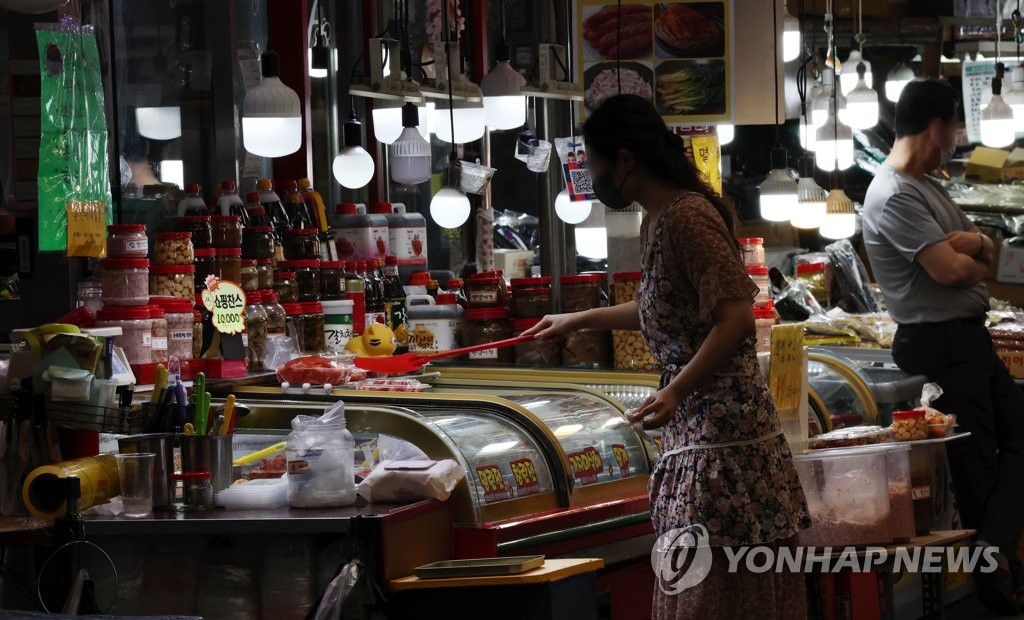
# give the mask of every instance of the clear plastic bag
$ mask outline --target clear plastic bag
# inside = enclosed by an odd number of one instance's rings
[[[288,503],[293,507],[324,508],[351,505],[356,499],[354,472],[354,439],[345,426],[344,403],[339,402],[320,417],[297,415],[292,421],[292,432],[288,437],[286,451],[288,466]]]
[[[453,460],[448,459],[440,461],[381,461],[358,487],[358,494],[369,502],[403,502],[424,499],[446,500],[456,485],[466,474],[465,469]]]

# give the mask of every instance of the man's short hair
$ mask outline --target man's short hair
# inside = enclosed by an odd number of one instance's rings
[[[951,122],[957,114],[957,96],[951,85],[946,81],[934,79],[912,80],[903,90],[896,106],[895,117],[895,131],[897,138],[919,135],[927,129],[932,119],[937,118],[945,123]]]

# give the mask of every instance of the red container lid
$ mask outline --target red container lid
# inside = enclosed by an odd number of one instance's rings
[[[302,229],[296,229],[286,230],[284,234],[287,235],[316,235],[318,231],[312,228],[306,228]]]
[[[323,309],[322,304],[319,302],[305,302],[300,304],[306,314],[323,314]]]
[[[600,283],[603,279],[600,274],[578,274],[580,275],[564,276],[560,277],[560,284],[577,284]]]
[[[458,301],[456,295],[451,293],[445,293],[441,294],[438,294],[435,301],[436,305],[457,305]]]
[[[552,278],[547,276],[540,277],[518,278],[512,278],[509,285],[513,288],[527,287],[550,286],[552,283]]]
[[[243,234],[256,233],[269,233],[273,232],[272,227],[268,226],[250,226],[243,229]]]
[[[193,310],[193,305],[187,300],[176,297],[162,296],[154,296],[150,298],[150,304],[160,307],[167,313],[191,313]]]
[[[279,262],[279,266],[289,269],[300,268],[319,268],[321,265],[319,259],[308,259],[306,260],[284,261]]]
[[[621,282],[638,281],[642,279],[642,272],[638,271],[634,271],[630,272],[621,272],[613,274],[613,281],[617,282]]]
[[[740,238],[736,241],[741,245],[764,245],[764,238]]]
[[[340,261],[322,261],[320,264],[321,269],[343,269],[344,262]]]
[[[462,288],[464,284],[463,280],[460,278],[453,278],[448,281],[447,286],[448,289]]]
[[[810,263],[808,264],[801,264],[796,266],[796,274],[797,276],[816,273],[824,273],[826,269],[825,263]]]
[[[273,265],[272,264],[272,259],[257,259],[257,264],[261,266]]]
[[[501,279],[496,277],[489,278],[470,278],[468,284],[473,286],[477,286],[498,285]],[[428,281],[431,282],[436,282],[434,281]]]
[[[246,196],[246,201],[253,204],[260,203],[259,192],[249,192]]]
[[[113,234],[136,233],[146,233],[146,224],[114,224],[106,226],[108,233]]]
[[[754,314],[755,318],[762,318],[773,319],[775,318],[774,309],[774,302],[770,300],[762,304],[754,305]]]
[[[119,269],[142,268],[146,268],[150,266],[148,259],[117,259],[109,258],[101,260],[101,266],[105,269]]]
[[[176,274],[193,273],[195,272],[195,268],[194,264],[188,264],[186,265],[154,265],[150,267],[150,274]]]
[[[924,418],[926,414],[925,409],[916,409],[914,410],[897,411],[892,413],[893,420],[907,420]]]
[[[769,273],[769,268],[765,266],[749,266],[745,268],[746,275],[757,276],[767,276]]]
[[[513,320],[513,330],[517,332],[522,332],[531,328],[541,321],[541,318],[521,318]]]
[[[385,202],[381,202],[374,205],[372,209],[372,213],[377,214],[383,214],[388,215],[393,214],[393,207],[391,203]]]
[[[516,295],[542,295],[551,293],[551,289],[544,287],[536,287],[532,288],[522,288],[515,291]]]
[[[96,316],[89,306],[84,305],[75,309],[56,319],[55,323],[66,323],[75,325],[81,328],[86,328],[94,326],[96,320]]]
[[[285,309],[286,314],[290,316],[293,315],[299,315],[304,313],[304,304],[300,303],[285,303],[281,306]]]
[[[236,184],[234,180],[226,180],[221,182],[222,191],[227,192],[236,192]]]
[[[197,323],[202,322],[202,314],[198,311],[193,311],[193,322]]]
[[[183,223],[208,223],[212,221],[212,216],[206,215],[193,215],[191,216],[180,216],[175,218],[176,222]]]
[[[201,185],[194,183],[190,183],[185,185],[185,189],[186,193],[196,194],[201,192]]]
[[[241,259],[240,263],[242,267],[255,267],[257,263],[255,259]]]
[[[409,284],[411,286],[416,286],[420,285],[425,286],[429,282],[430,278],[429,272],[424,272],[415,272],[410,275]]]
[[[468,279],[472,281],[478,279],[490,278],[503,277],[503,270],[494,270],[492,271],[482,272],[475,274],[471,275]]]
[[[196,248],[194,251],[194,257],[211,257],[215,256],[215,248]]]
[[[399,265],[397,256],[387,256],[385,259],[385,265],[388,266],[395,266]]]
[[[278,293],[268,289],[263,291],[264,302],[279,303],[280,297]]]
[[[251,305],[258,304],[262,303],[263,299],[263,293],[259,290],[254,291],[249,291],[245,292],[246,305]]]
[[[111,306],[113,307],[104,307],[97,312],[96,318],[101,321],[114,320],[137,320],[150,318],[150,310],[149,306],[124,307]]]
[[[145,307],[149,310],[150,318],[165,318],[166,313],[164,309],[157,305],[149,305]]]
[[[167,232],[157,233],[154,237],[158,240],[170,240],[191,239],[192,233],[187,231],[185,232]]]
[[[264,207],[260,206],[255,206],[251,207],[247,207],[246,210],[250,215],[266,215],[266,211]],[[257,193],[257,200],[254,202],[259,202],[258,195]]]
[[[275,271],[274,274],[274,280],[282,279],[280,280],[287,279],[292,279],[296,278],[296,272],[284,271]]]
[[[241,256],[242,252],[241,248],[216,248],[215,256]]]
[[[285,182],[284,186],[286,191],[298,191],[298,182],[295,180],[290,180]]]
[[[195,295],[195,305],[194,307],[198,310],[205,310],[205,308],[202,297],[201,293]]]
[[[211,222],[217,223],[230,224],[241,224],[241,216],[221,215],[215,215],[211,217]]]
[[[357,207],[355,203],[345,203],[336,205],[336,215],[352,215],[357,213]]]
[[[509,309],[504,307],[491,307],[487,308],[473,308],[465,310],[464,318],[469,321],[482,320],[507,319],[511,316]]]

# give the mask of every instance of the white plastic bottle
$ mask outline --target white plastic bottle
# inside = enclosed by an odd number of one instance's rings
[[[177,216],[194,215],[205,215],[209,213],[206,204],[201,195],[201,188],[199,184],[191,183],[185,187],[185,195],[179,202],[177,209]]]

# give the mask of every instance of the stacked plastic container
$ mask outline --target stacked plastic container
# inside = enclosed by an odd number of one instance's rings
[[[759,353],[769,353],[771,349],[771,331],[777,321],[770,290],[769,270],[765,262],[764,238],[742,238],[737,240],[741,248],[743,262],[746,273],[760,290],[754,300],[754,311],[756,330],[756,348]]]

